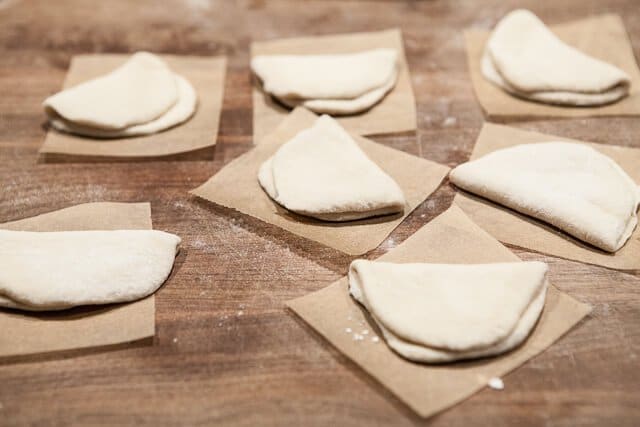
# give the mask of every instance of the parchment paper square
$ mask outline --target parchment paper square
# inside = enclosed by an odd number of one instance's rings
[[[254,148],[231,162],[201,186],[191,191],[192,194],[220,205],[239,211],[280,227],[300,236],[313,240],[351,255],[359,255],[374,249],[401,223],[403,219],[431,194],[435,191],[449,171],[447,167],[385,146],[356,135],[351,134],[366,154],[397,182],[404,192],[407,203],[403,214],[393,215],[340,223],[322,221],[294,214],[275,203],[260,187],[257,176],[260,165],[275,153],[280,146],[288,141],[300,131],[310,127],[318,117],[304,108],[297,108],[285,118],[279,127]]]
[[[605,14],[549,27],[561,39],[572,46],[587,54],[617,66],[628,73],[632,82],[629,96],[613,104],[597,107],[574,107],[554,106],[525,100],[512,96],[483,77],[480,67],[481,59],[490,32],[467,29],[465,36],[470,75],[477,98],[483,109],[489,117],[578,117],[601,116],[631,116],[640,115],[640,72],[624,24],[619,16],[614,14]]]
[[[625,245],[613,255],[583,242],[543,222],[464,191],[460,191],[454,198],[454,203],[462,208],[471,219],[501,242],[564,258],[616,269],[634,270],[640,268],[640,226],[636,228]],[[521,144],[541,142],[558,141],[576,142],[586,144],[615,160],[636,183],[640,183],[640,149],[582,142],[566,138],[521,130],[507,126],[485,123],[477,139],[471,159],[475,159],[495,150]]]
[[[173,128],[152,135],[112,139],[97,139],[69,134],[50,129],[40,150],[46,160],[83,156],[82,160],[89,158],[93,160],[125,159],[134,160],[142,158],[158,157],[199,152],[216,144],[223,96],[226,67],[226,57],[209,57],[158,55],[166,61],[172,70],[188,79],[198,94],[198,105],[195,114],[186,122]],[[128,60],[131,55],[113,54],[76,55],[72,60],[63,88],[68,88],[111,71]]]
[[[16,310],[0,309],[0,357],[24,355],[109,345],[135,341],[155,335],[155,301],[153,294],[145,299],[131,303],[100,306],[79,307],[55,312],[27,312]],[[0,228],[19,231],[61,231],[84,230],[147,229],[152,229],[149,203],[88,203],[5,224],[0,224]]]
[[[413,131],[417,129],[417,123],[415,101],[400,29],[392,29],[384,31],[283,39],[255,42],[251,43],[251,56],[270,54],[343,54],[378,48],[393,48],[398,49],[401,69],[396,86],[382,101],[367,111],[353,115],[336,117],[347,130],[359,135],[370,135]],[[258,79],[253,76],[253,129],[254,143],[259,143],[263,138],[274,130],[290,110],[272,99],[270,95],[263,92]]]
[[[568,331],[590,312],[590,307],[577,301],[553,286],[549,287],[543,312],[533,332],[521,346],[503,355],[472,361],[438,365],[414,363],[399,356],[386,345],[375,323],[348,293],[348,279],[345,277],[324,289],[286,303],[299,316],[321,335],[422,417],[429,417],[462,401],[486,386],[489,379],[503,376],[543,351]],[[432,263],[469,263],[520,262],[519,258],[476,225],[456,206],[452,206],[398,246],[379,258],[380,261],[403,263],[427,262]],[[345,332],[347,327],[359,331],[364,328],[372,332],[362,340],[355,340],[353,334]],[[553,376],[552,371],[539,374]],[[379,337],[376,343],[373,337]]]

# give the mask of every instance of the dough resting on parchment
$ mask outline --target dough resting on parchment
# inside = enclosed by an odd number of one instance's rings
[[[302,106],[318,113],[335,114],[352,114],[366,110],[381,101],[395,85],[398,77],[398,52],[393,49],[375,49],[367,51],[347,54],[307,55],[262,55],[254,57],[251,62],[251,68],[262,82],[263,90],[270,94],[289,107]]]
[[[544,143],[524,144],[495,151],[475,160],[463,164],[450,171],[450,180],[458,187],[550,224],[585,242],[609,252],[615,252],[624,245],[637,225],[637,212],[640,201],[640,189],[615,161],[587,145],[567,142],[546,142]]]
[[[149,122],[131,126],[120,130],[106,130],[88,127],[76,124],[59,117],[50,119],[50,124],[57,129],[64,132],[77,134],[101,138],[117,138],[151,134],[170,128],[186,121],[193,115],[197,105],[197,95],[192,85],[182,76],[176,75],[179,96],[177,102],[168,111],[157,118]]]
[[[284,207],[296,213],[328,221],[347,221],[388,214],[403,212],[406,202],[402,191],[398,184],[367,156],[353,139],[335,120],[328,116],[321,116],[315,122],[313,126],[300,132],[289,141],[282,145],[275,154],[261,165],[258,176],[259,183],[270,197]]]
[[[307,100],[283,98],[279,100],[284,104],[292,108],[301,106],[317,113],[336,115],[345,115],[363,111],[380,102],[395,85],[398,77],[398,72],[394,71],[387,83],[380,87],[372,90],[352,99],[315,99]]]
[[[514,348],[524,341],[535,325],[543,308],[547,289],[547,264],[536,262],[497,263],[493,264],[429,264],[425,263],[399,264],[361,260],[356,260],[351,264],[349,272],[349,289],[352,296],[365,307],[381,330],[389,346],[405,358],[421,362],[438,363],[496,355]]]
[[[516,96],[544,103],[574,106],[596,106],[614,102],[629,94],[630,78],[625,72],[615,66],[587,55],[560,40],[554,33],[550,31],[538,17],[526,10],[516,10],[508,14],[499,22],[488,40],[481,63],[481,69],[485,78]]]
[[[161,286],[170,274],[180,241],[178,236],[160,231],[150,230],[35,232],[0,230],[0,257],[3,266],[0,270],[0,306],[34,311],[67,309],[76,306],[126,302],[140,299],[153,293]]]
[[[62,91],[46,99],[43,104],[51,125],[59,131],[100,138],[118,138],[152,134],[183,123],[191,117],[197,108],[197,94],[188,80],[172,71],[162,59],[150,53],[142,52],[134,55],[124,64],[110,73]]]

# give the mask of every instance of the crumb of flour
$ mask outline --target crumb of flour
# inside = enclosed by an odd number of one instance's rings
[[[489,380],[488,385],[491,388],[495,390],[503,390],[504,388],[504,383],[501,378],[494,377]]]

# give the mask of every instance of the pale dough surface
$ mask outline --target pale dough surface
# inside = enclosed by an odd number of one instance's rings
[[[50,124],[55,128],[60,131],[93,137],[104,138],[117,138],[151,134],[162,131],[187,121],[195,112],[197,105],[197,95],[195,90],[188,80],[179,75],[175,74],[178,90],[178,101],[166,112],[159,117],[149,122],[132,126],[118,130],[108,130],[78,125],[68,121],[60,117],[51,119]]]
[[[480,158],[461,165],[451,171],[450,180],[458,187],[548,223],[583,241],[609,252],[614,252],[623,246],[631,235],[637,223],[637,211],[640,200],[640,189],[615,161],[586,145],[566,142],[546,142],[544,143],[524,144],[495,151]]]
[[[429,264],[425,263],[399,264],[361,260],[356,260],[350,265],[349,276],[350,292],[356,300],[360,301],[385,331],[385,335],[397,338],[395,349],[402,349],[403,345],[426,347],[441,355],[449,355],[455,352],[481,353],[491,347],[502,346],[505,341],[522,341],[536,321],[531,322],[530,316],[537,318],[542,307],[539,302],[533,306],[533,313],[525,315],[532,302],[538,300],[546,285],[547,266],[543,263],[535,262],[485,264]]]
[[[369,109],[383,99],[389,91],[391,91],[395,85],[398,77],[397,69],[392,75],[387,83],[380,87],[372,90],[352,99],[312,99],[310,100],[280,99],[281,102],[290,107],[302,106],[316,113],[334,115],[346,115],[358,113]]]
[[[150,53],[143,52],[133,55],[126,63],[109,73],[60,92],[46,99],[43,104],[46,112],[50,119],[61,118],[77,125],[108,130],[120,130],[130,126],[150,122],[168,111],[178,100],[178,88],[175,75],[161,59]]]
[[[548,29],[540,19],[528,10],[516,10],[506,15],[498,24],[488,40],[482,63],[482,72],[486,78],[509,92],[521,97],[547,103],[582,106],[599,105],[613,102],[627,95],[630,87],[630,78],[626,73],[617,67],[587,55],[561,41],[555,34]]]
[[[398,184],[365,154],[354,140],[335,120],[328,116],[321,116],[315,122],[313,126],[300,132],[289,141],[282,145],[274,155],[261,165],[258,176],[260,184],[270,197],[283,206],[296,213],[329,221],[346,221],[393,213],[403,212],[406,202],[402,191]]]
[[[11,307],[34,311],[67,309],[76,306],[125,302],[140,299],[156,291],[170,274],[180,240],[178,236],[160,231],[150,230],[35,232],[0,230],[0,256],[3,266],[0,270],[0,306]]]
[[[485,78],[510,93],[518,97],[549,104],[580,106],[592,106],[610,104],[628,95],[629,89],[626,85],[619,85],[607,91],[596,93],[587,93],[563,91],[548,91],[526,92],[519,91],[505,80],[495,68],[491,59],[486,51],[481,60],[481,69]]]
[[[462,351],[454,351],[423,346],[407,341],[395,335],[376,320],[376,323],[380,328],[387,343],[392,349],[406,358],[417,362],[434,363],[444,363],[462,360],[467,360],[498,355],[514,349],[521,344],[529,335],[539,318],[545,303],[547,284],[545,285],[527,308],[514,329],[506,338],[488,347],[474,350]]]
[[[376,49],[350,54],[304,55],[262,55],[254,57],[251,62],[252,71],[261,79],[264,90],[280,99],[297,99],[312,100],[327,99],[331,100],[340,99],[353,99],[386,85],[396,71],[398,59],[398,52],[394,49]]]

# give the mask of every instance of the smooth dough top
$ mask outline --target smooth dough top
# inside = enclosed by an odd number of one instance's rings
[[[402,212],[406,203],[402,190],[397,183],[366,155],[351,137],[335,120],[328,116],[320,116],[312,127],[299,132],[294,138],[282,145],[276,153],[261,166],[258,178],[261,185],[273,199],[290,210],[304,215],[313,216],[321,219],[342,221],[396,212]]]
[[[198,101],[197,93],[193,87],[187,79],[179,75],[175,74],[177,80],[179,97],[178,101],[166,112],[157,118],[149,122],[131,126],[124,129],[112,130],[99,129],[91,127],[79,125],[73,122],[67,121],[60,117],[51,119],[50,124],[55,128],[60,131],[104,139],[128,137],[150,134],[168,129],[186,121],[195,113]]]
[[[279,98],[306,99],[352,99],[383,86],[389,82],[395,72],[399,53],[394,49],[376,49],[350,54],[304,55],[262,55],[254,57],[251,62],[252,71],[261,79],[265,91]]]
[[[0,230],[0,257],[2,264],[0,271],[0,296],[13,301],[22,308],[37,310],[58,310],[80,305],[103,304],[136,300],[155,292],[168,276],[172,268],[180,240],[179,236],[155,230],[35,232]]]
[[[598,93],[607,91],[619,85],[630,86],[630,78],[626,73],[617,67],[587,55],[560,40],[554,33],[550,31],[538,17],[529,11],[520,9],[510,12],[498,23],[488,41],[488,51],[498,71],[511,85],[521,92],[562,91],[590,93]]]
[[[485,348],[503,340],[513,332],[526,309],[546,284],[547,265],[540,262],[526,262],[483,264],[432,264],[422,263],[400,264],[362,260],[356,260],[350,265],[349,276],[350,290],[356,299],[363,301],[373,317],[396,336],[408,342],[437,349],[464,351]]]
[[[564,142],[546,142],[519,145],[495,151],[480,158],[461,165],[451,171],[450,180],[459,187],[506,206],[549,223],[586,242],[613,253],[625,244],[637,224],[637,211],[640,200],[640,189],[615,161],[592,148],[583,144]]]
[[[141,52],[135,54],[125,63],[110,73],[62,91],[46,99],[43,104],[46,114],[52,119],[60,118],[78,125],[108,130],[116,130],[152,121],[167,111],[177,102],[179,94],[175,75],[160,58],[150,53]]]

